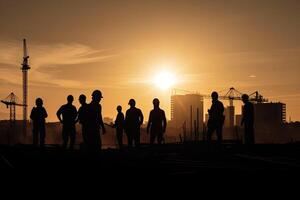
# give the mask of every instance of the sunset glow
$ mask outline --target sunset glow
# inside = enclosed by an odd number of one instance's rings
[[[176,85],[176,77],[172,72],[164,70],[160,72],[154,77],[153,82],[156,86],[157,87],[162,90],[166,90],[171,88],[175,83]]]

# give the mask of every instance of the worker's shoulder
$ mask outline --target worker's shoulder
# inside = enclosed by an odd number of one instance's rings
[[[253,108],[254,106],[252,102],[248,101],[245,105],[246,107]]]
[[[135,109],[140,113],[142,113],[142,110],[138,108]]]
[[[223,106],[223,104],[219,99],[217,102],[217,105],[222,106]]]

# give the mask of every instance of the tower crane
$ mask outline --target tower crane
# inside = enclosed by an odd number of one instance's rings
[[[10,109],[10,122],[14,123],[16,119],[16,106],[24,106],[22,107],[26,106],[24,104],[20,104],[19,101],[18,97],[12,92],[4,99],[0,101],[2,102],[2,103],[6,105],[6,107]]]
[[[237,90],[233,87],[231,87],[227,92],[225,95],[219,95],[219,99],[222,100],[229,100],[229,105],[232,106],[233,106],[233,101],[236,100],[242,100],[242,95],[245,94]],[[263,103],[268,102],[268,99],[266,99],[257,91],[250,94],[249,95],[249,101],[250,101],[254,103]],[[202,95],[204,99],[209,99],[212,97],[209,95]]]
[[[26,133],[27,125],[27,107],[28,89],[28,70],[30,69],[29,64],[29,60],[28,62],[29,57],[27,49],[26,40],[27,39],[23,39],[23,60],[21,70],[22,70],[23,78],[23,132]]]

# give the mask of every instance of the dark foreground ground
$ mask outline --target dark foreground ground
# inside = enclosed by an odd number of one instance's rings
[[[44,149],[35,148],[29,145],[0,146],[0,164],[1,172],[8,171],[4,169],[36,170],[67,173],[71,171],[75,172],[79,174],[89,173],[97,175],[118,176],[127,175],[139,177],[168,176],[182,177],[191,176],[195,177],[214,176],[246,176],[250,177],[257,176],[283,176],[287,177],[292,176],[299,175],[300,165],[300,146],[291,144],[287,145],[256,145],[249,149],[241,145],[233,144],[228,144],[224,145],[220,148],[206,146],[205,144],[165,144],[167,145],[150,147],[145,145],[139,149],[125,150],[121,151],[114,149],[105,149],[99,154],[95,155],[87,154],[79,150],[69,151],[63,151],[57,146],[53,145],[49,145]]]

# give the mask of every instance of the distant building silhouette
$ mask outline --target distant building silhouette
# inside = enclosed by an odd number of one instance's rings
[[[280,142],[281,138],[282,138],[281,133],[286,122],[286,104],[282,103],[278,102],[280,103],[260,103],[254,104],[254,111],[255,113],[254,118],[256,141],[259,143],[263,143],[267,142],[272,143],[276,143]]]
[[[170,126],[174,126],[177,128],[183,129],[182,128],[185,123],[187,129],[190,136],[191,137],[195,137],[193,136],[195,128],[198,132],[202,132],[204,126],[203,111],[203,96],[202,96],[198,94],[187,94],[185,95],[172,95],[171,98],[171,121]],[[196,127],[195,126],[194,128],[195,124],[194,122],[196,122]]]

